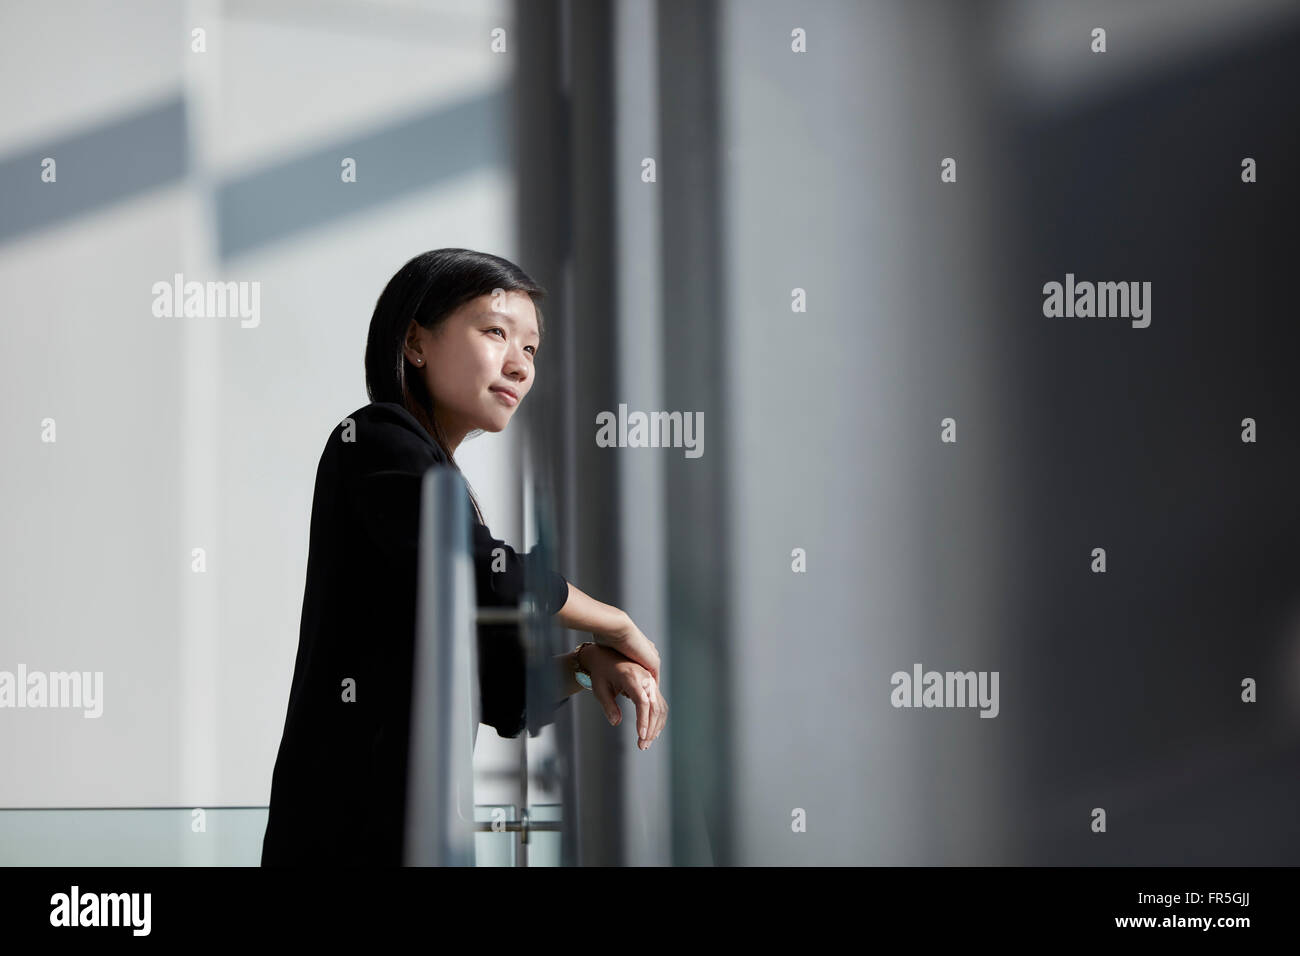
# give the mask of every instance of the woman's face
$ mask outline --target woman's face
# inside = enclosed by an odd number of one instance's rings
[[[532,297],[523,292],[501,292],[481,296],[462,305],[432,333],[412,321],[408,332],[405,351],[408,359],[414,363],[434,399],[436,417],[453,449],[475,428],[497,433],[504,429],[533,384],[535,356],[540,342]]]

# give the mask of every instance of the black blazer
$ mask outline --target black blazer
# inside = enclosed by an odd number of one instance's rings
[[[262,849],[262,865],[400,865],[402,853],[416,605],[420,494],[425,471],[447,460],[431,437],[407,410],[394,403],[372,403],[352,413],[353,440],[346,440],[347,419],[334,429],[319,460],[311,516],[310,543],[298,649],[282,740],[273,772],[268,821]],[[567,600],[568,580],[541,563],[534,551],[521,556],[474,519],[470,508],[477,599],[481,606],[517,606],[527,572],[544,583],[535,596],[545,614],[555,614]],[[516,626],[478,627],[481,720],[504,737],[516,737],[526,725],[524,663]],[[493,550],[503,548],[506,570],[492,572]],[[344,681],[355,681],[355,700],[345,700]]]

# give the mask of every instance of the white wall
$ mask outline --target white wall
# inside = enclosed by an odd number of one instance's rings
[[[220,261],[209,187],[423,112],[505,87],[510,58],[489,52],[489,30],[508,23],[506,4],[214,4],[72,2],[0,9],[0,158],[57,145],[63,138],[184,93],[189,105],[191,161],[186,177],[0,243],[6,413],[0,420],[6,455],[5,493],[0,499],[0,601],[5,609],[0,669],[104,671],[104,712],[98,720],[59,710],[0,710],[0,807],[265,806],[288,698],[305,576],[312,488],[323,441],[339,418],[366,402],[363,357],[369,316],[386,281],[406,259],[426,249],[458,245],[513,256],[513,193],[505,152],[493,163]],[[261,282],[261,325],[242,329],[238,319],[160,319],[151,315],[152,285],[178,271],[193,278]],[[499,536],[519,536],[510,473],[512,435],[478,437],[461,457]],[[189,51],[190,27],[208,28],[208,53]],[[206,548],[207,573],[191,572],[190,548]],[[41,420],[57,421],[57,444],[41,443]],[[58,188],[77,170],[60,167]]]

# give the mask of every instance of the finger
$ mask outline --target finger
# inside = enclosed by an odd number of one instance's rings
[[[638,747],[645,749],[641,745],[648,733],[651,714],[651,702],[649,693],[643,686],[635,681],[631,681],[626,695],[635,702],[637,714]]]
[[[642,685],[649,697],[651,711],[648,723],[645,743],[647,750],[656,735],[659,722],[659,697],[657,687],[652,680],[647,679]]]
[[[592,691],[611,725],[616,727],[621,719],[621,712],[611,687],[603,680],[592,680]]]
[[[657,703],[655,689],[652,681],[648,679],[642,682],[642,691],[647,701],[647,712],[644,736],[644,748],[648,750],[653,734],[653,727],[657,719]]]

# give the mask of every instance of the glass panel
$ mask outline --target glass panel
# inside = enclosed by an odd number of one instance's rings
[[[562,804],[532,804],[528,809],[529,825],[528,867],[557,867],[562,865],[562,834],[560,830],[543,828],[548,824],[560,824],[562,817]]]
[[[128,866],[155,867],[210,866],[259,866],[267,818],[267,807],[212,808],[197,816],[194,808],[162,808],[0,809],[0,866]],[[514,867],[519,864],[520,831],[483,829],[475,832],[476,866]],[[558,866],[559,833],[530,832],[529,865]],[[489,826],[496,819],[516,825],[521,818],[515,805],[476,805],[475,821]],[[559,806],[542,806],[530,810],[530,821],[559,821]]]
[[[0,809],[0,866],[259,866],[267,818],[267,807],[203,808],[167,808]]]
[[[510,830],[495,831],[479,829],[475,834],[476,867],[512,867],[517,865],[517,850],[519,843],[519,832]],[[517,822],[519,818],[517,807],[513,805],[498,805],[486,804],[475,806],[475,822],[490,824],[496,821]]]

